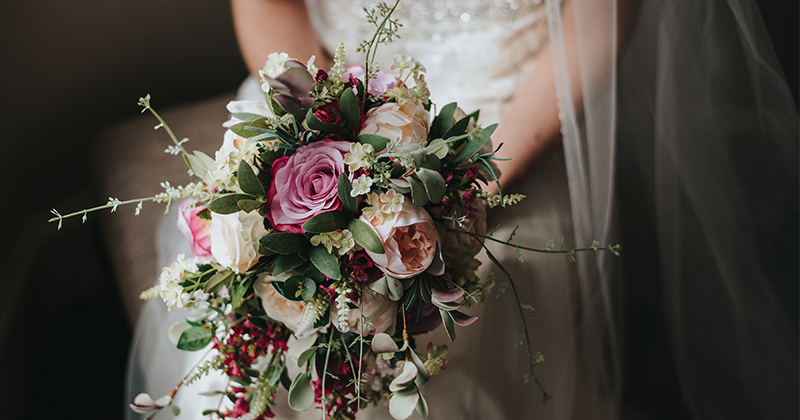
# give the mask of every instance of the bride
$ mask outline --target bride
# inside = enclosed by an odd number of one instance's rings
[[[514,242],[541,248],[549,239],[564,240],[564,247],[583,246],[597,238],[602,244],[623,242],[634,257],[617,261],[605,255],[580,255],[576,265],[562,256],[526,255],[520,264],[513,250],[490,246],[490,250],[510,270],[524,302],[536,308],[530,339],[545,360],[536,372],[555,400],[542,405],[536,386],[522,382],[528,355],[512,344],[521,328],[509,295],[478,308],[479,322],[459,331],[459,343],[450,349],[448,369],[425,387],[433,418],[612,418],[647,414],[646,404],[628,401],[637,396],[656,398],[652,406],[668,405],[667,415],[715,418],[714,412],[736,417],[741,404],[766,419],[797,411],[797,327],[790,322],[792,306],[775,295],[784,286],[773,275],[798,283],[787,264],[763,273],[757,252],[745,244],[754,235],[720,236],[716,234],[754,214],[738,195],[752,193],[765,184],[756,168],[770,167],[769,179],[789,179],[787,202],[762,191],[759,197],[767,204],[787,204],[773,215],[791,214],[797,207],[797,114],[787,113],[785,81],[768,77],[775,68],[774,55],[751,55],[769,50],[758,15],[749,2],[729,1],[727,7],[666,7],[657,2],[539,2],[532,0],[403,0],[396,14],[404,25],[398,43],[379,49],[378,62],[388,63],[395,54],[410,54],[425,65],[433,102],[439,106],[455,101],[468,112],[480,109],[481,124],[502,123],[492,139],[502,155],[514,159],[501,165],[503,190],[528,195],[524,202],[489,217],[498,238],[507,238],[518,225]],[[370,31],[360,13],[368,1],[322,0],[292,1],[233,0],[233,12],[243,57],[254,75],[271,52],[282,51],[301,60],[316,55],[318,68],[328,67],[331,51],[340,40],[347,46],[347,64],[359,64],[363,58],[353,50]],[[680,68],[685,56],[668,54],[711,41],[691,28],[711,28],[715,36],[739,29],[746,51],[715,58],[755,63],[754,79],[768,89],[739,109],[739,116],[756,114],[776,123],[770,133],[756,122],[755,135],[775,140],[767,152],[750,147],[719,167],[702,168],[703,157],[731,150],[725,139],[712,130],[729,127],[733,121],[718,119],[702,125],[689,117],[720,109],[721,105],[699,95],[683,98],[678,94],[699,93],[704,85],[676,84],[690,79],[698,83],[721,79],[709,60],[707,72]],[[154,324],[169,325],[150,303],[140,322],[131,393],[172,385],[195,362],[154,338]],[[626,310],[647,320],[671,343],[664,352],[642,353],[652,361],[639,365],[649,369],[661,364],[676,367],[660,387],[623,369],[624,361],[637,361],[636,337],[624,337],[623,331],[640,331],[621,321]],[[181,390],[176,401],[187,418],[198,418],[206,403],[195,393],[217,386],[211,381]],[[758,220],[774,220],[758,237],[776,245],[797,246],[796,223],[789,238],[776,236],[787,217],[772,219],[762,209]],[[720,397],[709,389],[743,392],[748,377],[765,389],[755,394],[771,403],[765,408],[748,403],[752,396]],[[755,157],[754,185],[725,180],[747,156]],[[159,239],[168,264],[178,252],[174,228]],[[252,78],[243,84],[239,98],[256,100],[263,96]],[[732,245],[729,239],[755,260],[743,262],[719,252]],[[278,407],[279,418],[316,417],[316,412],[297,413]],[[385,406],[362,414],[369,418],[389,417]],[[417,341],[445,343],[445,335],[434,333]],[[710,150],[682,139],[697,139],[701,132]],[[621,387],[623,378],[651,392]],[[719,313],[702,305],[703,298],[721,306]],[[767,159],[783,157],[783,166],[772,168]],[[719,180],[721,196],[705,180]],[[725,353],[723,346],[740,349],[734,356]],[[640,305],[653,302],[657,307],[642,312]],[[758,340],[759,345],[741,346],[744,339]],[[698,266],[705,279],[686,271]],[[691,159],[676,165],[665,157]],[[668,79],[660,71],[673,66]],[[694,245],[698,237],[706,241],[701,248]],[[687,220],[687,207],[698,211]]]

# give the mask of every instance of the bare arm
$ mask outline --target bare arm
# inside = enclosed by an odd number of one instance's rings
[[[305,2],[301,0],[232,0],[232,12],[236,33],[244,60],[251,74],[257,75],[259,69],[263,68],[269,54],[276,52],[286,52],[289,56],[304,62],[315,54],[317,66],[321,68],[327,68],[329,64],[311,26],[306,7]]]

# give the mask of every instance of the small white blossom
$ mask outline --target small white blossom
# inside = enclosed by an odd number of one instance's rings
[[[300,324],[295,332],[295,336],[300,337],[304,335],[312,329],[314,325],[325,313],[329,305],[329,301],[326,295],[324,298],[319,292],[309,301],[307,301],[303,311],[303,318],[300,323]]]
[[[337,317],[338,324],[337,327],[339,331],[344,332],[349,330],[348,318],[349,316],[349,306],[348,304],[352,302],[347,295],[353,290],[342,285],[341,285],[336,288],[337,295],[336,299]]]
[[[352,184],[352,189],[350,193],[351,197],[356,197],[360,195],[367,194],[373,184],[373,180],[365,174],[362,174],[359,178],[355,179]]]
[[[337,247],[339,256],[344,255],[355,246],[355,242],[350,231],[346,229],[339,231],[339,230],[330,232],[317,234],[310,239],[310,243],[314,246],[318,246],[321,244],[326,248],[329,253],[333,254],[333,249]]]
[[[184,254],[180,254],[175,262],[169,266],[163,268],[159,280],[159,292],[161,297],[165,302],[170,311],[177,303],[178,308],[184,308],[184,299],[180,298],[183,292],[183,287],[178,284],[182,281],[184,273],[188,267],[188,263],[185,259]]]
[[[344,163],[348,165],[348,171],[353,172],[362,168],[369,169],[374,152],[373,146],[369,143],[364,144],[353,142],[350,145],[350,152],[345,154],[344,159]]]

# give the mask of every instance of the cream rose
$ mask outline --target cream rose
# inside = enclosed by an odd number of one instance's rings
[[[256,212],[246,213],[240,210],[240,212],[227,215],[223,215],[211,212],[212,219],[209,231],[211,239],[211,253],[216,261],[223,266],[231,268],[236,272],[244,272],[258,260],[258,241],[268,232],[264,227],[262,217]]]
[[[387,103],[371,110],[367,114],[365,122],[360,134],[373,134],[382,136],[394,141],[399,140],[397,144],[400,150],[409,151],[418,149],[426,142],[429,129],[430,114],[423,106],[410,103],[399,105],[395,103]]]
[[[305,305],[303,301],[294,301],[287,299],[279,293],[271,284],[272,281],[285,281],[292,275],[289,273],[283,273],[277,276],[274,276],[268,273],[261,273],[253,285],[256,295],[260,297],[264,308],[268,316],[283,323],[293,331],[297,331],[302,322]]]
[[[398,309],[397,302],[393,302],[381,294],[362,293],[363,315],[366,321],[364,325],[363,335],[374,335],[380,333],[394,334],[394,329],[397,317],[397,313]],[[354,309],[348,309],[347,321],[350,332],[361,333],[361,321],[362,309],[356,308]],[[338,312],[332,309],[330,313],[332,325],[338,325]]]
[[[374,253],[367,250],[368,255],[385,274],[395,278],[409,278],[419,274],[431,268],[433,276],[443,274],[444,266],[441,256],[436,262],[434,258],[439,240],[439,235],[431,217],[425,209],[413,205],[410,200],[404,200],[401,210],[394,213],[393,217],[373,226],[383,244],[385,252],[381,254]],[[372,225],[372,221],[362,215],[361,219]]]

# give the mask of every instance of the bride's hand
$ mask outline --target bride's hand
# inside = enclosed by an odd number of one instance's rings
[[[499,160],[495,161],[502,173],[500,182],[503,188],[535,169],[535,165],[560,145],[561,135],[551,51],[549,45],[540,52],[534,67],[512,100],[506,107],[502,120],[492,138],[495,148],[502,142],[502,146],[495,156],[499,158],[510,158],[510,160]],[[483,189],[497,194],[497,185],[493,182]]]
[[[312,56],[316,56],[316,65],[320,68],[328,68],[327,59],[312,27],[304,1],[280,0],[232,0],[232,13],[237,37],[243,57],[251,74],[258,76],[258,71],[264,67],[269,54],[276,52],[286,52],[289,56],[304,62]]]

